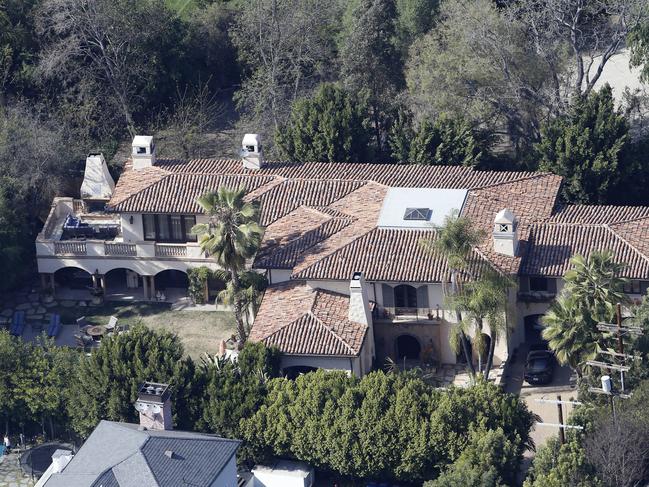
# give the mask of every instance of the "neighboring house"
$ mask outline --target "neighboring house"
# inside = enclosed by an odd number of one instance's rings
[[[646,289],[649,278],[649,207],[579,206],[559,204],[560,177],[548,173],[479,171],[465,167],[380,164],[264,162],[258,137],[246,135],[241,159],[200,159],[185,161],[156,158],[152,138],[135,137],[132,156],[113,190],[101,156],[89,156],[86,173],[87,189],[81,200],[57,197],[45,226],[36,243],[39,269],[45,284],[104,285],[108,296],[128,294],[141,299],[155,299],[162,288],[167,299],[186,293],[186,270],[193,267],[216,264],[202,253],[188,229],[205,218],[195,200],[201,193],[223,186],[248,188],[247,199],[260,202],[264,241],[251,266],[267,275],[270,283],[252,328],[251,339],[278,346],[284,352],[283,367],[292,374],[311,368],[342,369],[360,375],[387,358],[418,361],[422,356],[450,365],[464,358],[453,353],[448,340],[456,317],[444,308],[444,289],[450,278],[445,258],[421,248],[421,239],[436,239],[436,229],[453,210],[458,210],[486,234],[483,243],[475,249],[475,256],[516,279],[517,288],[512,290],[506,320],[511,332],[496,343],[495,365],[504,362],[513,348],[535,335],[539,315],[545,312],[557,291],[571,255],[610,248],[619,262],[628,263],[624,275],[632,280],[628,291],[637,298]]]
[[[184,486],[207,487],[237,487],[238,483],[235,453],[241,443],[237,440],[219,438],[212,435],[171,430],[171,411],[168,386],[162,384],[145,383],[142,387],[136,406],[140,412],[140,424],[120,423],[102,420],[76,454],[63,457],[55,453],[52,464],[39,481],[37,487],[169,487]]]

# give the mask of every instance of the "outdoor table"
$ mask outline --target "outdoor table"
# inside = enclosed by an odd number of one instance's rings
[[[85,330],[87,335],[91,337],[94,341],[99,341],[101,338],[105,333],[105,327],[101,325],[96,325],[98,326],[93,326],[89,327]]]

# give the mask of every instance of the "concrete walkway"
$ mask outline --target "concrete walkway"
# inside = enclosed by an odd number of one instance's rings
[[[36,484],[29,477],[23,476],[23,473],[19,465],[19,455],[17,454],[11,453],[0,458],[0,487],[32,487]]]

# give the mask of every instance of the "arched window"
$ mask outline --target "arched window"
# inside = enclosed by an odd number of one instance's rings
[[[417,289],[409,285],[403,284],[395,287],[394,290],[394,300],[396,308],[417,308]]]

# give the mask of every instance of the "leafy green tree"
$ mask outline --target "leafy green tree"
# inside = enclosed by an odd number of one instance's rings
[[[9,433],[9,428],[10,422],[18,420],[24,420],[24,405],[19,391],[24,369],[29,359],[29,354],[22,339],[12,336],[5,330],[0,330],[0,413],[4,422],[4,429],[5,433]]]
[[[524,487],[562,487],[566,486],[583,487],[596,487],[601,486],[601,482],[597,479],[594,470],[588,463],[582,443],[583,439],[569,436],[568,442],[562,446],[556,438],[549,439],[547,443],[538,449],[533,462],[532,467],[524,483]]]
[[[468,338],[461,325],[464,321],[462,313],[463,309],[459,301],[454,299],[460,295],[459,279],[466,277],[471,264],[475,261],[473,249],[482,241],[483,233],[475,229],[471,221],[464,217],[459,216],[459,212],[454,212],[445,218],[444,224],[439,230],[435,239],[429,241],[424,240],[420,243],[431,252],[437,252],[446,258],[450,272],[451,284],[450,293],[447,293],[447,300],[452,306],[456,315],[457,330],[465,360],[473,377],[476,373],[472,358]]]
[[[481,381],[472,387],[441,392],[409,373],[389,374],[375,371],[360,379],[341,373],[319,371],[299,376],[295,381],[276,379],[269,382],[266,400],[253,416],[241,422],[242,433],[257,460],[274,456],[288,456],[307,462],[318,468],[334,471],[341,475],[355,477],[404,480],[412,482],[433,477],[440,467],[454,462],[470,444],[471,432],[479,428],[494,429],[500,428],[508,442],[507,451],[512,452],[516,461],[529,440],[529,431],[534,418],[517,397],[505,394],[497,387]]]
[[[396,27],[395,28],[396,10],[394,0],[362,0],[349,4],[352,20],[345,34],[340,54],[341,70],[341,81],[352,92],[366,92],[368,97],[369,115],[372,125],[377,149],[380,153],[385,150],[390,117],[394,98],[404,85],[400,55],[395,45]]]
[[[263,344],[248,342],[241,351],[236,361],[217,357],[203,357],[203,366],[206,376],[205,399],[203,407],[203,419],[207,430],[226,437],[237,438],[241,437],[240,428],[240,421],[245,418],[251,417],[264,401],[267,391],[267,382],[272,378],[279,376],[279,350],[272,348],[266,348]]]
[[[550,121],[542,129],[540,142],[536,145],[540,170],[549,171],[564,177],[562,192],[567,201],[575,203],[605,203],[613,201],[621,181],[630,181],[629,167],[623,153],[629,139],[627,122],[624,116],[616,109],[610,86],[606,84],[601,90],[576,100],[568,114]]]
[[[305,162],[361,162],[369,159],[368,144],[371,133],[366,127],[365,120],[367,109],[363,100],[332,84],[325,83],[320,86],[313,96],[300,99],[293,104],[289,122],[275,133],[276,142],[285,158]]]
[[[457,460],[447,467],[437,479],[424,483],[424,487],[505,487],[515,481],[514,473],[518,470],[519,454],[517,445],[506,437],[501,429],[481,431],[480,430],[471,432],[468,446],[460,455]]]
[[[398,162],[407,162],[415,164],[432,165],[452,165],[475,166],[480,163],[483,153],[481,146],[486,144],[478,140],[469,124],[461,120],[444,115],[440,116],[433,122],[426,118],[420,123],[417,130],[413,130],[409,123],[411,117],[400,110],[390,130],[388,142],[392,151],[393,158]]]
[[[440,0],[395,0],[397,15],[396,26],[397,36],[401,50],[405,53],[413,41],[430,30],[436,17]]]
[[[229,272],[232,286],[231,292],[237,324],[238,338],[241,343],[245,342],[247,334],[245,328],[242,289],[239,274],[245,267],[246,260],[254,255],[261,242],[263,230],[258,223],[258,211],[257,206],[244,200],[246,189],[242,187],[233,190],[222,186],[216,191],[204,194],[196,200],[208,217],[208,223],[198,224],[192,228],[192,233],[199,235],[199,243],[202,250],[213,257],[221,267]]]
[[[177,336],[171,333],[154,331],[142,325],[135,325],[128,332],[105,338],[98,349],[89,356],[81,360],[76,375],[69,386],[68,409],[74,430],[82,436],[87,437],[101,419],[116,421],[137,422],[137,414],[133,405],[137,398],[138,389],[142,382],[151,380],[170,384],[173,388],[172,399],[174,415],[174,424],[182,429],[192,430],[200,414],[196,398],[200,397],[200,378],[191,359],[185,358],[183,347]]]

